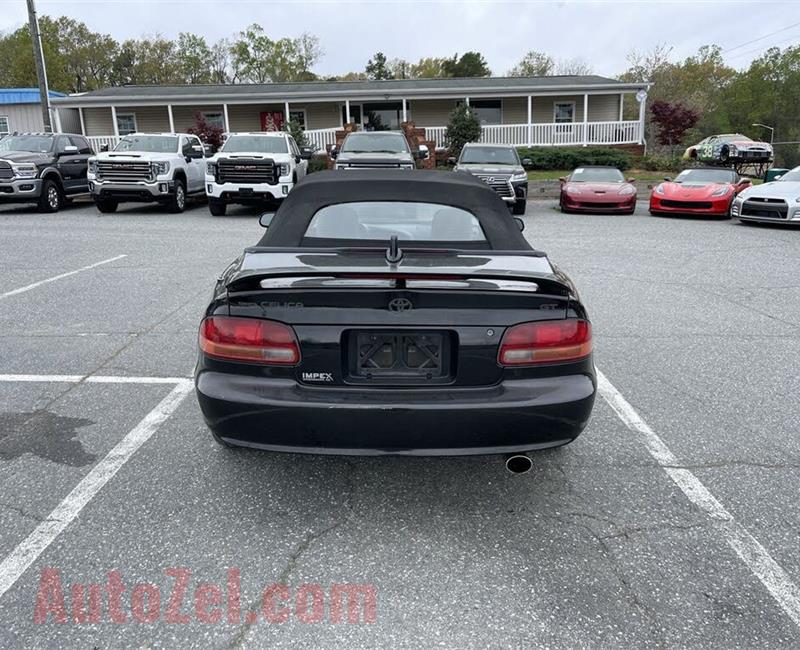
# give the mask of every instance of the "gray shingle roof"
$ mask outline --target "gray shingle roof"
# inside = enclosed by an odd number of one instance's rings
[[[334,81],[321,81],[288,83],[204,85],[152,85],[111,87],[74,96],[57,103],[99,103],[105,99],[111,102],[118,99],[179,99],[264,98],[285,99],[327,96],[340,99],[368,96],[380,97],[387,95],[399,99],[403,94],[416,95],[444,95],[468,91],[476,93],[516,93],[600,88],[617,89],[637,89],[647,84],[626,84],[613,79],[592,75],[582,76],[504,77],[388,80]]]

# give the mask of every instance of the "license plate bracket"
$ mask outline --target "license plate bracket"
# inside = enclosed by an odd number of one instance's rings
[[[371,383],[407,383],[412,384],[445,383],[452,380],[452,339],[449,332],[441,331],[355,331],[350,333],[348,344],[348,353],[349,379],[354,382]]]

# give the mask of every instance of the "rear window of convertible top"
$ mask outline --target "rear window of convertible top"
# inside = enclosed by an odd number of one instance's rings
[[[312,218],[305,233],[305,238],[353,240],[387,240],[396,235],[399,241],[456,242],[487,242],[486,237],[477,218],[472,214],[460,208],[439,204],[419,202],[384,202],[371,201],[342,203],[326,206],[317,211]]]

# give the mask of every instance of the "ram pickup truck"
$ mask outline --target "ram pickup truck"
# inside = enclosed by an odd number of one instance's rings
[[[47,213],[56,212],[73,197],[87,193],[87,161],[94,153],[86,137],[73,134],[27,133],[9,135],[0,140],[0,203],[36,203],[39,211]]]
[[[301,151],[291,135],[284,132],[258,132],[254,133],[233,133],[228,135],[220,150],[208,160],[205,179],[210,211],[213,216],[225,216],[228,204],[273,203],[283,201],[299,180],[306,176],[311,150]]]
[[[196,135],[170,133],[154,134],[134,133],[123,137],[113,150],[101,153],[89,160],[88,178],[91,194],[100,212],[109,213],[116,211],[120,202],[157,202],[163,205],[172,213],[180,213],[185,209],[187,196],[204,194],[205,180],[205,149]]]
[[[390,131],[384,131],[366,132],[361,131],[347,134],[340,148],[332,149],[330,155],[335,162],[334,169],[341,170],[396,168],[394,169],[415,169],[417,159],[425,160],[428,156],[428,149],[423,144],[417,151],[413,151],[406,137],[402,132]]]
[[[529,159],[520,160],[517,150],[512,145],[495,145],[468,143],[463,148],[458,160],[449,160],[455,164],[454,171],[469,173],[482,180],[492,188],[516,215],[524,215],[526,210],[528,187],[528,178],[524,165],[530,164]]]

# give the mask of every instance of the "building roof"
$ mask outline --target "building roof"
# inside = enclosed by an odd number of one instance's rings
[[[6,89],[0,88],[0,105],[17,104],[36,104],[40,103],[40,94],[38,88],[14,88]],[[50,98],[55,98],[66,97],[65,94],[54,91],[49,91]]]
[[[371,99],[375,100],[428,97],[503,96],[542,92],[578,92],[603,90],[616,91],[634,91],[649,84],[633,84],[594,75],[578,76],[514,77],[485,77],[426,79],[335,81],[252,84],[149,85],[131,85],[111,87],[70,96],[56,102],[67,105],[107,105],[125,102],[138,103],[169,101],[174,103],[203,101],[314,100]]]

